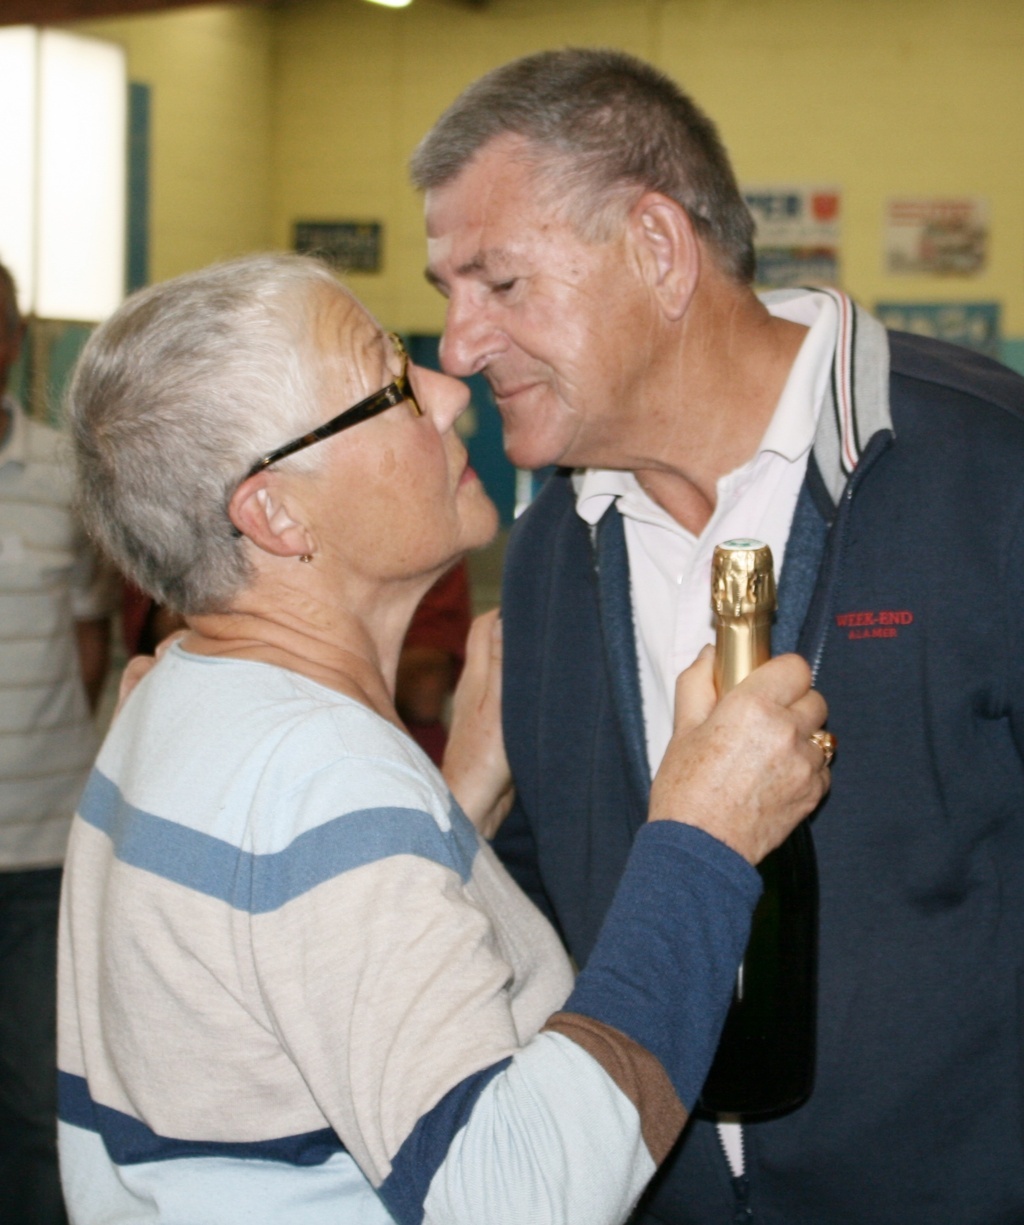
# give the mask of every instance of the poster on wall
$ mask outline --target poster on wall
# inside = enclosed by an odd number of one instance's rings
[[[763,289],[799,285],[837,285],[839,280],[840,209],[841,193],[836,186],[782,185],[744,185],[743,195],[756,223],[755,244],[757,264],[755,283]]]
[[[889,328],[948,341],[976,351],[998,360],[1001,356],[1001,319],[1000,304],[995,302],[971,302],[921,303],[879,302],[874,313]]]
[[[294,240],[293,247],[296,252],[313,254],[331,264],[343,273],[378,273],[381,269],[383,224],[378,222],[334,221],[297,221],[294,225]]]
[[[885,225],[885,264],[887,273],[896,275],[971,276],[981,273],[986,265],[989,234],[988,204],[985,199],[974,197],[941,198],[919,197],[892,199],[887,202]]]

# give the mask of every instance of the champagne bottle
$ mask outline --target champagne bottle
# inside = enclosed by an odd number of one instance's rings
[[[817,934],[817,872],[809,826],[805,820],[759,866],[764,891],[753,915],[751,933],[717,1051],[696,1109],[706,1115],[726,1115],[740,1121],[771,1117],[791,1111],[807,1100],[813,1087],[815,1048]],[[715,681],[720,697],[770,656],[770,631],[776,600],[770,547],[752,539],[730,540],[716,548],[712,568],[712,603],[716,626]]]

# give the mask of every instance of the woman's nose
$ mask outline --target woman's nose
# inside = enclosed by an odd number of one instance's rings
[[[431,417],[440,433],[448,432],[468,408],[471,397],[469,389],[461,380],[441,372],[418,367],[416,381],[423,390],[420,394],[421,406]]]

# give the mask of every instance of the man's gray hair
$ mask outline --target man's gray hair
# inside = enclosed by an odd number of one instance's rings
[[[123,573],[159,602],[188,615],[223,610],[252,577],[244,540],[234,533],[226,508],[235,489],[257,457],[320,423],[320,372],[310,322],[319,295],[344,292],[327,268],[311,259],[286,254],[245,257],[160,284],[133,295],[89,340],[78,362],[65,402],[77,464],[79,509],[89,531]],[[313,452],[282,462],[310,470],[318,462]]]
[[[714,124],[671,79],[640,59],[615,50],[569,49],[533,54],[499,67],[470,85],[443,114],[415,151],[410,166],[413,183],[423,191],[449,184],[485,145],[503,135],[520,136],[537,156],[542,184],[547,178],[580,234],[593,240],[606,236],[610,212],[621,218],[643,190],[658,191],[680,203],[703,238],[710,243],[723,270],[744,283],[754,278],[753,222]]]

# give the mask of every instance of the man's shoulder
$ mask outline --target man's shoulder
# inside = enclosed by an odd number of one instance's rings
[[[950,508],[964,522],[992,516],[997,506],[999,522],[1015,522],[1024,509],[1020,476],[1024,462],[1024,378],[1006,366],[965,349],[927,338],[892,333],[891,340],[891,410],[896,443],[888,454],[896,484],[891,492],[916,488],[914,481],[924,479],[930,491],[932,514],[942,507]]]
[[[960,404],[973,411],[986,406],[1024,421],[1024,377],[1008,367],[990,358],[962,347],[930,338],[899,332],[889,332],[892,375],[897,393],[895,400],[934,402],[938,399],[951,405]]]
[[[503,570],[503,605],[526,589],[533,589],[538,582],[550,582],[553,575],[568,559],[590,551],[589,538],[590,528],[576,513],[574,488],[571,469],[557,469],[546,481],[530,505],[513,524],[506,549]]]
[[[573,484],[573,469],[558,468],[547,479],[532,502],[514,523],[510,533],[509,548],[529,547],[536,541],[548,538],[567,522],[572,524],[575,519],[585,531],[585,526],[575,512],[575,490]]]
[[[512,529],[504,558],[502,602],[507,659],[511,643],[515,651],[541,649],[541,637],[550,629],[552,616],[560,625],[566,616],[571,620],[585,618],[595,579],[595,560],[590,527],[577,513],[571,470],[558,470],[551,476],[528,509],[519,517]]]

